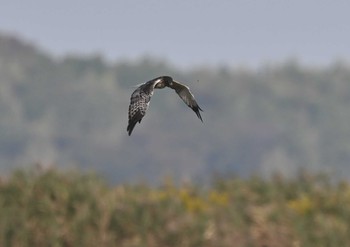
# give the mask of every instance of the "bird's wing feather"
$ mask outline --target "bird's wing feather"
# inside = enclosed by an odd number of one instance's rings
[[[203,111],[199,106],[196,101],[188,86],[187,86],[175,81],[173,81],[173,85],[171,86],[176,92],[183,101],[188,106],[195,112],[199,119],[203,122],[200,112],[201,111]]]
[[[128,115],[129,117],[128,125],[127,129],[129,136],[130,136],[137,122],[139,122],[140,123],[142,119],[145,115],[154,89],[155,83],[148,82],[143,84],[134,91],[131,96]]]

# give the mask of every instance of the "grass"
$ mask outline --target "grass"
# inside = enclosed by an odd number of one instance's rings
[[[99,177],[91,174],[74,171],[60,171],[53,169],[45,170],[17,170],[9,177],[0,179],[0,246],[116,246],[120,247],[163,246],[230,246],[245,247],[304,246],[331,247],[350,246],[350,185],[347,181],[331,182],[329,177],[323,175],[302,173],[294,179],[285,179],[279,176],[266,180],[255,176],[248,179],[228,178],[216,179],[211,186],[204,188],[189,184],[176,186],[169,180],[156,188],[145,184],[109,186]]]

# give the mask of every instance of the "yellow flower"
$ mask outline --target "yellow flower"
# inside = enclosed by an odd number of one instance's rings
[[[200,197],[195,195],[191,195],[188,190],[184,189],[181,189],[179,193],[180,200],[181,200],[185,207],[187,211],[191,212],[192,213],[198,213],[206,210],[208,207],[207,203]]]
[[[168,196],[167,192],[160,190],[155,190],[150,192],[150,198],[155,201],[164,201],[169,198],[169,194]]]
[[[289,201],[288,203],[288,207],[290,208],[301,215],[304,215],[309,213],[313,210],[315,206],[313,202],[310,198],[305,195],[302,195],[301,197],[294,200]]]
[[[227,206],[229,202],[229,197],[227,193],[225,192],[223,192],[211,191],[209,195],[209,201],[217,205],[223,206]]]

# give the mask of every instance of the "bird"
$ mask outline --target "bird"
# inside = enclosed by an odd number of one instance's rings
[[[188,107],[190,107],[196,114],[199,119],[203,122],[202,117],[199,111],[203,111],[199,106],[196,101],[188,86],[182,84],[174,80],[169,76],[160,76],[141,84],[137,85],[137,89],[131,94],[129,109],[128,114],[128,122],[127,131],[129,136],[130,136],[137,122],[141,123],[142,118],[144,117],[154,91],[154,89],[162,89],[168,87],[175,90],[175,91]]]

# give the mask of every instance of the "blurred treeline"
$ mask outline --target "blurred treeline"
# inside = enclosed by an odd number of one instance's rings
[[[114,181],[128,181],[135,178],[142,178],[153,181],[166,174],[179,178],[206,178],[214,171],[220,173],[231,171],[244,175],[257,172],[267,175],[276,170],[286,174],[291,174],[301,167],[313,170],[332,170],[345,176],[350,175],[350,65],[340,61],[324,67],[303,66],[293,59],[281,64],[267,64],[255,69],[223,66],[213,67],[200,66],[186,69],[179,69],[164,61],[147,57],[133,61],[106,62],[100,55],[82,56],[72,54],[62,57],[55,57],[17,38],[1,35],[0,43],[0,169],[7,172],[12,167],[37,162],[67,166],[75,165],[81,167],[94,169],[105,174]],[[190,86],[203,110],[204,125],[196,117],[194,113],[183,104],[176,94],[167,89],[155,93],[148,112],[141,125],[137,125],[132,136],[128,137],[126,131],[128,103],[135,85],[165,73]]]
[[[322,175],[311,175],[304,172],[291,179],[275,176],[268,181],[254,176],[248,179],[230,178],[217,178],[204,189],[190,183],[175,186],[169,178],[156,187],[151,187],[146,184],[127,184],[111,187],[94,175],[75,171],[65,172],[49,169],[16,170],[10,177],[0,179],[0,246],[24,247],[29,246],[108,246],[129,247],[148,246],[152,247],[177,246],[215,246],[260,247],[264,246],[275,247],[293,247],[297,246],[310,247],[329,247],[350,246],[350,184],[344,181],[335,183],[330,181],[329,177]]]

